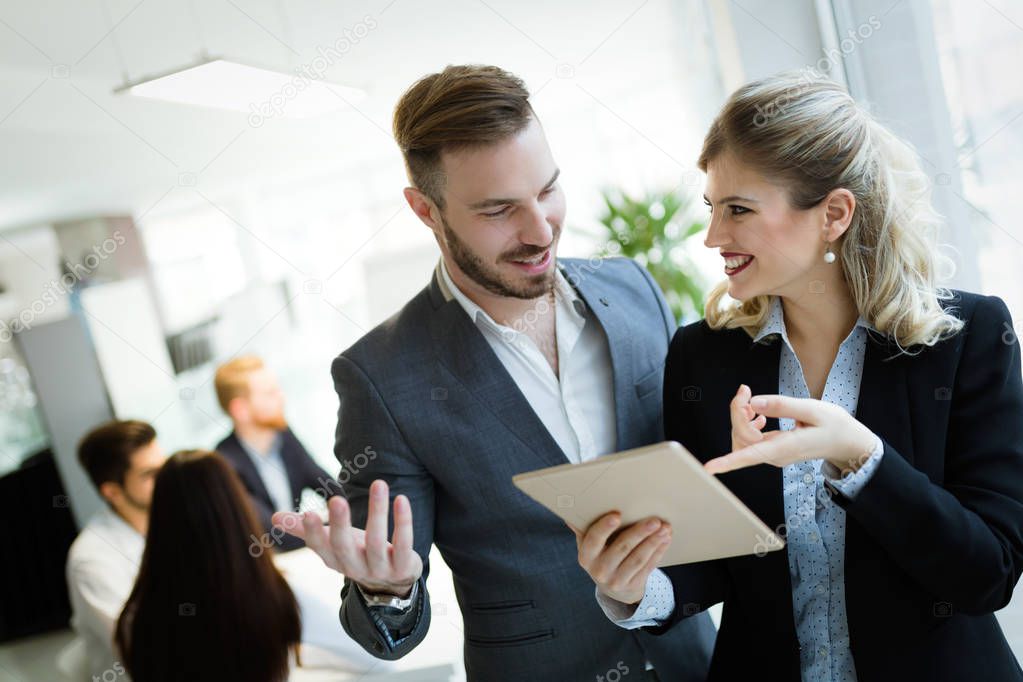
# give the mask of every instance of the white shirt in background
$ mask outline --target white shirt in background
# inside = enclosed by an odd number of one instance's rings
[[[101,679],[109,679],[111,672],[104,678],[104,671],[123,672],[123,665],[113,647],[113,632],[122,609],[134,585],[144,548],[145,538],[111,509],[105,507],[87,523],[70,548],[66,568],[66,576],[72,610],[71,625],[85,645],[90,674]]]

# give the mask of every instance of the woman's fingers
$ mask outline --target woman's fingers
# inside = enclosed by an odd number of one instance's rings
[[[761,430],[766,424],[766,418],[757,414],[750,405],[751,389],[743,383],[730,403],[730,413],[732,428],[733,450],[759,441],[762,437]]]
[[[816,454],[806,452],[809,442],[807,431],[803,430],[769,432],[764,440],[708,461],[703,466],[710,474],[719,474],[759,464],[771,464],[779,467],[792,462],[813,458]]]
[[[750,397],[750,389],[743,383],[739,388],[730,403],[730,411],[733,424],[743,423],[753,418],[747,415],[747,409]]]
[[[778,418],[791,418],[806,425],[818,425],[822,416],[823,404],[818,400],[794,398],[778,395],[763,395],[753,397],[750,401],[750,405],[758,414]]]

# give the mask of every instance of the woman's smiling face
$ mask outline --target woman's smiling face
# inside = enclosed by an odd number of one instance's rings
[[[770,181],[726,151],[708,163],[705,201],[711,209],[711,219],[705,242],[706,247],[718,249],[723,257],[725,274],[729,277],[728,295],[737,300],[745,300],[761,295],[800,296],[806,292],[814,271],[824,264],[826,211],[824,203],[803,211],[793,207],[784,188]]]

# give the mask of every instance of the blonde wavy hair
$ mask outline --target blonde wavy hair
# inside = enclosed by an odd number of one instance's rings
[[[950,258],[938,252],[937,235],[943,222],[930,203],[930,185],[912,148],[877,122],[837,84],[788,73],[749,83],[735,92],[714,121],[705,139],[698,165],[705,173],[709,163],[726,151],[787,190],[791,206],[803,210],[816,206],[834,189],[845,188],[853,194],[857,203],[849,228],[839,242],[837,255],[860,315],[904,350],[913,346],[930,346],[958,332],[964,323],[942,307],[941,301],[952,299],[952,292],[936,284],[939,276],[949,276],[955,268]],[[727,280],[713,287],[704,311],[710,328],[741,328],[754,337],[766,320],[770,299],[766,294],[729,305],[722,304],[728,287]]]

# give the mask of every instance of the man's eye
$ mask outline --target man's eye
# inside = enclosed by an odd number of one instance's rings
[[[510,210],[507,206],[497,211],[491,212],[485,212],[481,215],[488,217],[493,218],[499,217],[504,215]]]

